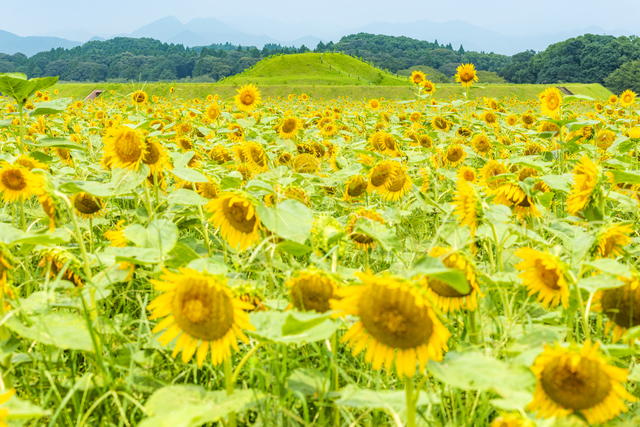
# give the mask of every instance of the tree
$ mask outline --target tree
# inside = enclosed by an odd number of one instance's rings
[[[640,61],[632,61],[624,64],[605,78],[605,86],[613,92],[618,94],[623,92],[625,90],[630,89],[636,93],[640,93]]]

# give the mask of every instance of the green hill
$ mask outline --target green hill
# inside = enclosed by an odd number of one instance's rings
[[[217,84],[226,86],[253,83],[259,86],[274,85],[327,85],[412,86],[407,77],[393,75],[352,57],[341,53],[305,53],[271,57],[262,60],[240,74],[222,80]]]

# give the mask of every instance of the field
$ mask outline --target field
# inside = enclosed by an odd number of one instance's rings
[[[437,85],[432,96],[414,86],[308,85],[281,80],[279,85],[214,86],[190,84],[104,85],[105,97],[83,102],[67,96],[91,92],[93,85],[56,84],[52,77],[27,81],[15,75],[0,75],[0,112],[0,196],[0,421],[12,426],[139,426],[143,427],[250,426],[449,426],[536,427],[635,426],[640,424],[638,351],[640,290],[638,216],[640,196],[640,123],[633,93],[612,97],[599,85],[566,85],[577,97],[544,87],[499,85],[470,90],[466,100],[460,85]],[[255,79],[269,71],[254,67]]]

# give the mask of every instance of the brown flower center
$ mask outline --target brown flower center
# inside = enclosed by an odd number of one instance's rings
[[[3,184],[7,189],[15,191],[20,191],[24,189],[27,185],[25,177],[23,173],[20,169],[10,169],[2,173],[1,179]]]

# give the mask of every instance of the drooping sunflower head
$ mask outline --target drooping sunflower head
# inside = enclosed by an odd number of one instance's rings
[[[221,192],[216,182],[212,181],[211,179],[207,177],[210,181],[205,183],[203,182],[196,183],[196,192],[206,199],[213,199],[218,197],[221,193]]]
[[[351,239],[357,247],[366,250],[375,247],[375,239],[365,234],[354,232],[356,228],[358,220],[363,219],[385,225],[386,223],[383,218],[375,212],[370,210],[361,209],[352,213],[348,224],[345,230]]]
[[[598,257],[607,258],[605,257],[615,258],[624,254],[624,246],[628,245],[632,241],[629,235],[633,233],[633,229],[627,224],[611,224],[601,229],[597,234],[596,241],[592,250]]]
[[[471,230],[471,235],[474,236],[478,223],[481,219],[483,214],[481,199],[473,187],[466,179],[459,179],[457,183],[457,190],[452,204],[455,206],[454,214],[456,215],[461,226],[468,226]]]
[[[302,122],[298,117],[289,116],[284,119],[282,123],[279,127],[279,136],[284,139],[293,139],[297,137],[299,133],[303,128]]]
[[[72,197],[71,201],[74,207],[76,214],[86,219],[99,217],[103,210],[103,204],[100,198],[96,197],[84,192],[81,192],[76,194]]]
[[[388,179],[385,185],[385,192],[383,196],[386,200],[395,201],[401,198],[411,189],[413,182],[407,173],[407,169],[398,162],[394,160],[393,165],[395,169],[395,173],[392,178]]]
[[[244,310],[254,308],[252,305],[235,298],[222,277],[214,276],[185,268],[180,268],[180,275],[164,269],[160,280],[152,280],[156,290],[164,292],[149,304],[148,309],[152,311],[150,320],[164,318],[153,329],[154,334],[165,329],[159,340],[163,346],[177,338],[173,353],[173,358],[182,350],[182,360],[185,364],[196,354],[197,365],[201,367],[210,349],[212,364],[218,365],[231,355],[231,347],[238,351],[237,339],[248,342],[243,330],[255,330]]]
[[[289,290],[289,296],[292,306],[301,311],[315,311],[319,313],[325,313],[331,309],[330,300],[335,298],[335,293],[338,288],[338,283],[327,274],[320,271],[313,270],[299,272],[284,284]]]
[[[413,377],[416,371],[416,361],[422,374],[428,360],[441,361],[444,352],[448,350],[447,342],[451,334],[440,321],[417,285],[392,276],[380,277],[365,273],[355,273],[363,285],[344,287],[337,291],[337,295],[343,299],[331,302],[331,307],[345,315],[351,314],[359,317],[359,321],[350,328],[342,338],[342,342],[347,342],[353,348],[353,352],[356,356],[366,349],[365,361],[372,364],[373,369],[378,370],[384,365],[390,371],[395,359],[396,371],[400,377]]]
[[[247,166],[251,169],[253,173],[257,173],[264,172],[269,170],[267,154],[263,147],[259,143],[251,141],[252,142],[245,142],[241,147],[242,152]]]
[[[481,169],[479,173],[480,177],[480,185],[490,192],[494,191],[504,183],[505,179],[503,178],[495,178],[498,176],[504,174],[508,174],[509,170],[506,165],[495,160],[489,160]]]
[[[254,201],[241,193],[233,192],[224,192],[218,197],[209,201],[206,206],[207,211],[212,213],[210,220],[216,228],[220,229],[220,234],[230,247],[243,251],[257,243],[259,239],[259,234],[260,220],[255,210]]]
[[[105,231],[104,236],[106,239],[110,241],[110,246],[115,247],[127,247],[127,240],[124,234],[122,227],[126,220],[122,219],[117,222],[115,230],[109,230]]]
[[[159,142],[154,140],[149,140],[147,143],[146,150],[144,154],[142,159],[142,163],[146,164],[150,169],[150,173],[162,173],[167,165],[169,165],[168,155],[166,150],[163,145]]]
[[[550,117],[557,117],[561,107],[562,103],[562,96],[559,90],[555,87],[549,87],[542,92],[539,96],[540,105],[542,110],[542,113]]]
[[[366,192],[368,185],[367,180],[361,175],[353,175],[346,183],[343,199],[341,200],[347,201],[351,201],[355,198],[362,196]]]
[[[450,130],[452,126],[452,123],[444,117],[440,116],[434,116],[431,121],[431,124],[434,129],[441,131],[445,131],[445,132]]]
[[[293,161],[293,168],[297,173],[314,174],[319,170],[320,164],[317,158],[313,155],[304,153],[296,156]]]
[[[245,137],[245,134],[244,130],[241,125],[240,125],[236,123],[231,123],[228,128],[231,132],[226,133],[227,137],[233,142],[238,142],[243,141]]]
[[[38,266],[43,268],[43,276],[49,271],[49,278],[56,278],[61,272],[62,274],[61,279],[71,282],[77,287],[82,287],[83,285],[82,273],[83,267],[79,260],[72,254],[66,251],[56,248],[52,249],[45,249],[40,252],[41,258]]]
[[[603,423],[628,410],[623,400],[634,402],[638,399],[627,392],[623,385],[627,380],[628,370],[608,365],[598,353],[599,343],[592,344],[586,340],[580,349],[575,343],[566,349],[558,345],[552,347],[546,345],[544,350],[535,360],[531,369],[538,381],[533,396],[533,400],[527,407],[528,411],[537,412],[537,417],[563,417],[579,411],[586,419],[589,424]]]
[[[387,191],[387,184],[393,180],[398,172],[397,166],[398,162],[387,160],[380,162],[370,169],[368,176],[368,185],[367,190],[372,194],[375,190],[382,195],[385,195]]]
[[[530,295],[538,294],[537,299],[542,305],[552,308],[556,307],[560,302],[565,309],[569,306],[569,290],[565,275],[566,267],[561,261],[551,254],[540,252],[531,248],[520,248],[514,253],[524,261],[515,265],[516,270],[521,271],[519,277],[523,279],[523,284],[527,289]]]
[[[262,103],[261,94],[257,87],[251,84],[240,87],[242,88],[237,89],[238,94],[234,98],[235,103],[237,107],[240,111],[249,112],[253,111],[258,105]]]
[[[490,155],[492,147],[492,143],[487,134],[483,132],[483,133],[475,135],[472,139],[472,146],[475,152],[481,156],[486,157]]]
[[[131,95],[131,99],[135,105],[142,105],[147,103],[148,101],[148,96],[143,90],[139,90],[134,92]]]
[[[509,182],[505,182],[492,192],[496,196],[493,200],[493,204],[499,204],[510,207],[519,218],[524,218],[528,216],[536,217],[540,215],[532,197],[528,196],[519,183]]]
[[[115,128],[109,128],[103,140],[104,144],[103,153],[103,164],[108,168],[124,168],[137,170],[144,157],[146,150],[146,142],[139,132],[126,126],[122,126]]]
[[[8,203],[20,200],[27,200],[34,194],[38,193],[41,186],[41,181],[38,176],[26,168],[20,165],[12,165],[6,161],[0,162],[0,191],[3,201]]]
[[[476,72],[474,64],[471,63],[467,64],[463,64],[457,67],[457,72],[455,76],[456,82],[461,83],[465,87],[471,86],[474,82],[478,82],[477,72]]]
[[[574,215],[581,211],[598,205],[601,197],[603,197],[601,184],[602,182],[602,172],[598,166],[596,166],[588,156],[583,156],[573,170],[573,183],[571,191],[567,199],[566,204],[567,212]]]

